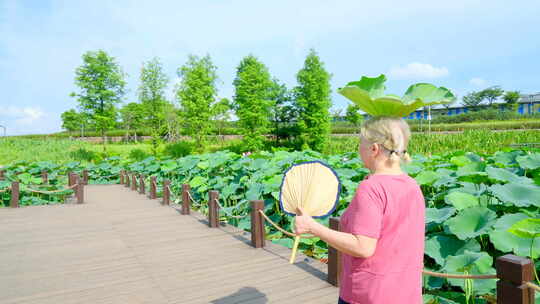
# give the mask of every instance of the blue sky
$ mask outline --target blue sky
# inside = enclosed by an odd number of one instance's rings
[[[243,56],[253,54],[266,64],[271,74],[291,87],[296,84],[295,77],[309,49],[314,48],[325,63],[327,70],[333,74],[332,83],[334,108],[345,108],[349,101],[334,92],[337,88],[364,75],[375,76],[384,72],[388,77],[388,92],[402,95],[410,83],[429,82],[450,88],[460,96],[493,85],[499,85],[504,89],[530,93],[540,91],[540,1],[322,1],[203,1],[94,1],[0,0],[0,125],[6,125],[9,134],[27,134],[55,132],[61,129],[60,113],[76,106],[76,100],[68,96],[74,89],[74,70],[82,63],[81,55],[88,50],[103,49],[116,58],[128,76],[128,91],[125,102],[135,101],[141,63],[155,56],[160,58],[170,79],[169,96],[173,96],[172,87],[177,80],[176,71],[186,60],[188,54],[209,55],[218,68],[220,97],[231,97],[234,92],[232,84],[236,67]]]

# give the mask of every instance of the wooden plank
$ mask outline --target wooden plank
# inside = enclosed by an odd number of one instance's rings
[[[304,263],[305,256],[299,255],[297,264],[291,265],[287,263],[290,252],[288,248],[267,242],[265,248],[257,249],[250,246],[251,234],[222,223],[216,228],[208,229],[206,216],[192,210],[189,215],[180,215],[179,211],[151,200],[119,185],[88,185],[85,190],[85,204],[29,207],[0,210],[0,224],[6,237],[0,240],[0,302],[5,303],[206,303],[217,300],[221,303],[251,303],[282,302],[305,298],[311,303],[336,303],[338,291],[321,279],[327,266],[312,260]],[[253,289],[242,290],[246,285]]]

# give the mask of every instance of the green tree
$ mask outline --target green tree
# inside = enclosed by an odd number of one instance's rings
[[[116,121],[116,110],[115,105],[120,102],[125,92],[125,83],[124,79],[125,75],[120,66],[116,63],[115,58],[110,56],[103,50],[94,51],[90,51],[83,54],[83,64],[76,69],[75,84],[80,88],[78,93],[72,92],[71,96],[77,98],[82,113],[86,114],[91,121],[101,133],[103,141],[103,148],[105,151],[105,131],[114,126]]]
[[[230,100],[226,98],[222,98],[212,106],[212,120],[214,121],[217,132],[219,137],[221,135],[226,123],[230,120],[231,116],[231,110],[232,106]]]
[[[144,115],[145,125],[152,130],[153,134],[158,135],[163,128],[164,130],[165,114],[165,106],[167,102],[165,96],[165,91],[168,83],[168,79],[164,72],[160,61],[157,57],[144,63],[141,69],[140,80],[140,85],[138,89],[139,99],[144,110]]]
[[[518,91],[506,91],[503,97],[503,99],[506,103],[507,107],[508,107],[513,111],[517,110],[518,102],[520,98],[520,92]]]
[[[195,139],[199,148],[202,148],[207,136],[212,130],[212,123],[210,119],[212,116],[212,105],[214,102],[217,94],[217,90],[215,85],[217,80],[216,68],[208,55],[202,58],[190,54],[187,63],[177,70],[178,76],[182,79],[178,86],[176,95],[181,107],[181,116],[185,129],[185,133]]]
[[[479,96],[483,99],[487,99],[489,106],[492,106],[493,102],[503,95],[504,91],[498,86],[493,86],[478,92]]]
[[[324,65],[314,50],[312,49],[305,60],[303,68],[298,72],[297,77],[298,85],[295,89],[295,102],[299,110],[298,126],[300,135],[299,138],[302,149],[310,148],[317,151],[322,151],[328,141],[331,130],[331,119],[329,110],[332,105],[330,96],[331,90],[330,83],[331,75],[324,69]]]
[[[356,127],[357,127],[361,124],[363,120],[363,116],[359,113],[360,109],[356,104],[349,104],[346,110],[346,114],[345,119],[351,123]]]
[[[466,107],[471,107],[471,110],[474,110],[475,108],[476,107],[482,103],[483,99],[483,97],[478,93],[480,92],[470,92],[464,96],[463,97],[462,102],[463,100],[463,105],[468,106]]]
[[[277,144],[279,144],[279,139],[292,137],[297,135],[297,131],[295,125],[298,117],[298,113],[297,109],[293,103],[293,98],[292,93],[286,86],[278,80],[274,78],[270,94],[270,99],[274,101],[270,114],[273,132]]]
[[[243,58],[237,68],[237,72],[236,77],[233,83],[235,87],[234,106],[241,135],[243,135],[243,145],[246,150],[251,151],[256,151],[262,149],[264,145],[265,139],[264,135],[268,133],[270,129],[270,112],[274,102],[271,98],[272,82],[267,67],[251,54]]]
[[[77,131],[81,130],[82,126],[82,122],[81,120],[82,118],[80,113],[73,109],[69,109],[71,110],[66,111],[61,114],[62,124],[62,128],[70,132]]]
[[[126,135],[129,135],[129,131],[138,129],[143,128],[144,125],[145,111],[142,105],[138,103],[132,102],[123,106],[120,110],[120,114],[122,121],[122,127],[126,129]]]

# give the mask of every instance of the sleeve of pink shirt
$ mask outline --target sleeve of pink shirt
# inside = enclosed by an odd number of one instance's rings
[[[364,180],[359,186],[353,199],[350,206],[351,207],[348,226],[351,233],[355,235],[361,235],[377,239],[379,238],[382,226],[383,213],[384,207],[379,195],[375,194],[374,184]]]

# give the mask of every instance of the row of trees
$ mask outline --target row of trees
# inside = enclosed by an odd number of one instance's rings
[[[469,106],[473,107],[485,104],[492,106],[495,101],[502,97],[505,102],[510,105],[516,105],[520,97],[519,91],[505,91],[499,86],[493,86],[477,92],[474,91],[469,93],[463,97],[463,103],[465,106]]]
[[[131,130],[144,128],[151,131],[155,146],[164,135],[174,140],[180,133],[191,136],[201,147],[215,129],[223,128],[224,122],[230,120],[233,112],[238,119],[237,124],[242,135],[244,148],[251,151],[262,149],[266,141],[265,135],[273,132],[278,141],[286,133],[298,147],[322,150],[327,142],[330,131],[330,108],[332,104],[330,97],[330,74],[325,70],[324,65],[314,50],[310,51],[301,70],[297,74],[298,85],[291,89],[270,75],[268,68],[253,55],[245,56],[238,65],[234,82],[235,92],[231,101],[226,98],[218,98],[216,67],[209,56],[201,57],[190,55],[186,63],[176,71],[180,81],[175,89],[175,101],[168,101],[165,95],[169,80],[163,70],[161,62],[156,58],[144,63],[141,69],[138,93],[138,102],[127,103],[118,108],[125,94],[125,74],[114,58],[101,50],[94,52],[88,52],[83,55],[83,64],[76,69],[75,83],[80,90],[71,94],[78,102],[78,111],[72,109],[62,114],[63,128],[70,130],[79,130],[85,126],[89,129],[99,130],[104,138],[106,130],[119,127]]]

